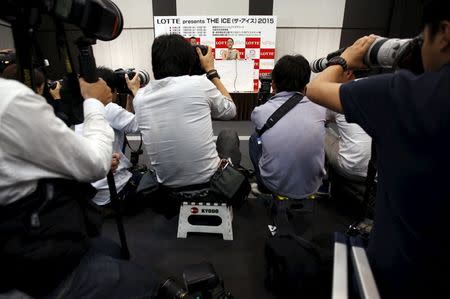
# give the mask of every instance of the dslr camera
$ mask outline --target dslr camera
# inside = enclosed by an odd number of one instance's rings
[[[271,96],[271,86],[272,78],[271,74],[263,74],[258,77],[261,83],[261,85],[258,94],[258,105],[262,105],[262,104],[266,103]]]
[[[423,42],[423,37],[420,35],[411,39],[404,39],[392,38],[378,37],[371,46],[364,57],[364,64],[371,69],[381,68],[384,69],[407,69],[417,74],[422,73],[423,69],[421,58],[421,46]],[[316,73],[323,71],[328,65],[328,61],[333,57],[341,55],[346,48],[342,48],[329,54],[325,57],[314,60],[310,64],[311,70]]]
[[[138,72],[137,73],[134,68],[130,68],[124,69],[120,68],[114,71],[114,73],[115,78],[114,79],[114,86],[115,86],[118,93],[123,94],[131,94],[132,92],[128,89],[125,78],[125,74],[127,74],[129,79],[133,79],[136,74],[136,72],[139,77],[140,79],[141,88],[142,87],[148,84],[150,80],[150,76],[148,72],[144,70],[138,70]]]
[[[204,56],[205,55],[206,55],[208,51],[208,47],[204,45],[193,45],[192,48],[194,53],[195,61],[191,71],[191,75],[201,75],[205,74],[205,72],[202,68],[200,64],[200,60],[196,49],[199,48]]]
[[[185,287],[180,286],[173,278],[170,278],[165,281],[160,288],[157,298],[160,299],[234,299],[230,292],[225,290],[223,282],[218,276],[213,266],[209,263],[199,263],[201,264],[194,265],[185,270],[183,274],[184,283]]]
[[[14,51],[12,50],[1,50],[0,53],[0,74],[2,73],[7,66],[16,62],[16,55]]]

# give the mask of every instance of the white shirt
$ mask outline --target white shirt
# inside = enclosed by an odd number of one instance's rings
[[[118,168],[114,174],[114,178],[117,192],[121,191],[131,177],[132,175],[128,170],[132,165],[126,156],[122,153],[122,148],[125,138],[125,134],[131,133],[135,133],[139,131],[137,123],[135,119],[135,115],[115,103],[110,103],[104,107],[106,112],[105,117],[114,131],[113,153],[120,153],[120,162]],[[110,193],[106,176],[104,178],[93,183],[92,184],[98,191],[96,195],[92,200],[99,205],[104,205],[110,203]],[[75,132],[78,134],[83,135],[83,124],[75,125]]]
[[[350,123],[347,122],[343,114],[339,114],[329,110],[327,110],[327,119],[333,119],[334,117],[338,129],[339,141],[339,145],[338,162],[341,170],[350,175],[354,175],[364,177],[366,177],[368,164],[371,154],[371,138],[361,127],[356,124]]]
[[[134,108],[147,153],[154,168],[159,182],[170,187],[178,187],[207,182],[217,169],[219,161],[216,145],[213,139],[213,133],[211,117],[224,120],[233,118],[236,114],[236,105],[220,93],[218,89],[204,76],[181,76],[179,77],[169,77],[159,80],[152,81],[145,87],[139,90],[134,100]]]
[[[6,205],[26,196],[33,192],[36,188],[38,180],[44,178],[62,178],[73,179],[83,182],[91,182],[103,177],[110,168],[112,151],[113,132],[104,117],[105,109],[102,103],[95,99],[88,99],[84,101],[84,109],[85,127],[84,136],[78,136],[59,119],[54,114],[53,109],[44,98],[36,94],[20,82],[0,78],[0,200],[0,205]]]

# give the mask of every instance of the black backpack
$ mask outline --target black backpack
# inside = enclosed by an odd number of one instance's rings
[[[321,255],[315,245],[294,233],[294,229],[288,218],[288,214],[291,212],[292,200],[275,202],[276,211],[273,216],[276,227],[276,235],[268,238],[265,245],[266,274],[265,283],[267,289],[280,298],[290,298],[294,295],[304,298],[318,298],[318,290],[324,289],[322,286],[324,283],[322,279],[325,267]]]

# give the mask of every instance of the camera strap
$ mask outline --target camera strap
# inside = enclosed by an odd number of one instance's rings
[[[283,117],[292,109],[298,104],[299,104],[304,97],[304,95],[300,93],[296,93],[291,97],[276,110],[268,119],[261,129],[255,129],[256,132],[259,138],[269,129],[272,127]]]
[[[375,178],[376,180],[377,169],[376,165],[377,161],[377,156],[376,145],[372,138],[371,147],[371,156],[368,165],[367,174],[365,184],[365,190],[363,199],[363,203],[366,208],[366,217],[369,212],[370,207],[371,203],[371,196],[372,192],[376,187],[376,183]]]
[[[125,135],[124,146],[122,152],[125,152],[125,148],[127,145],[131,152],[130,157],[130,161],[132,164],[133,168],[138,164],[140,155],[143,154],[143,148],[142,150],[143,142],[142,135],[140,132],[140,143],[137,150],[136,150],[130,145],[129,141]]]

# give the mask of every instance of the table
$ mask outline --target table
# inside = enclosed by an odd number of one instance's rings
[[[253,110],[258,104],[258,94],[256,93],[230,93],[236,106],[237,110],[237,114],[234,120],[250,120],[251,118],[251,113]]]

